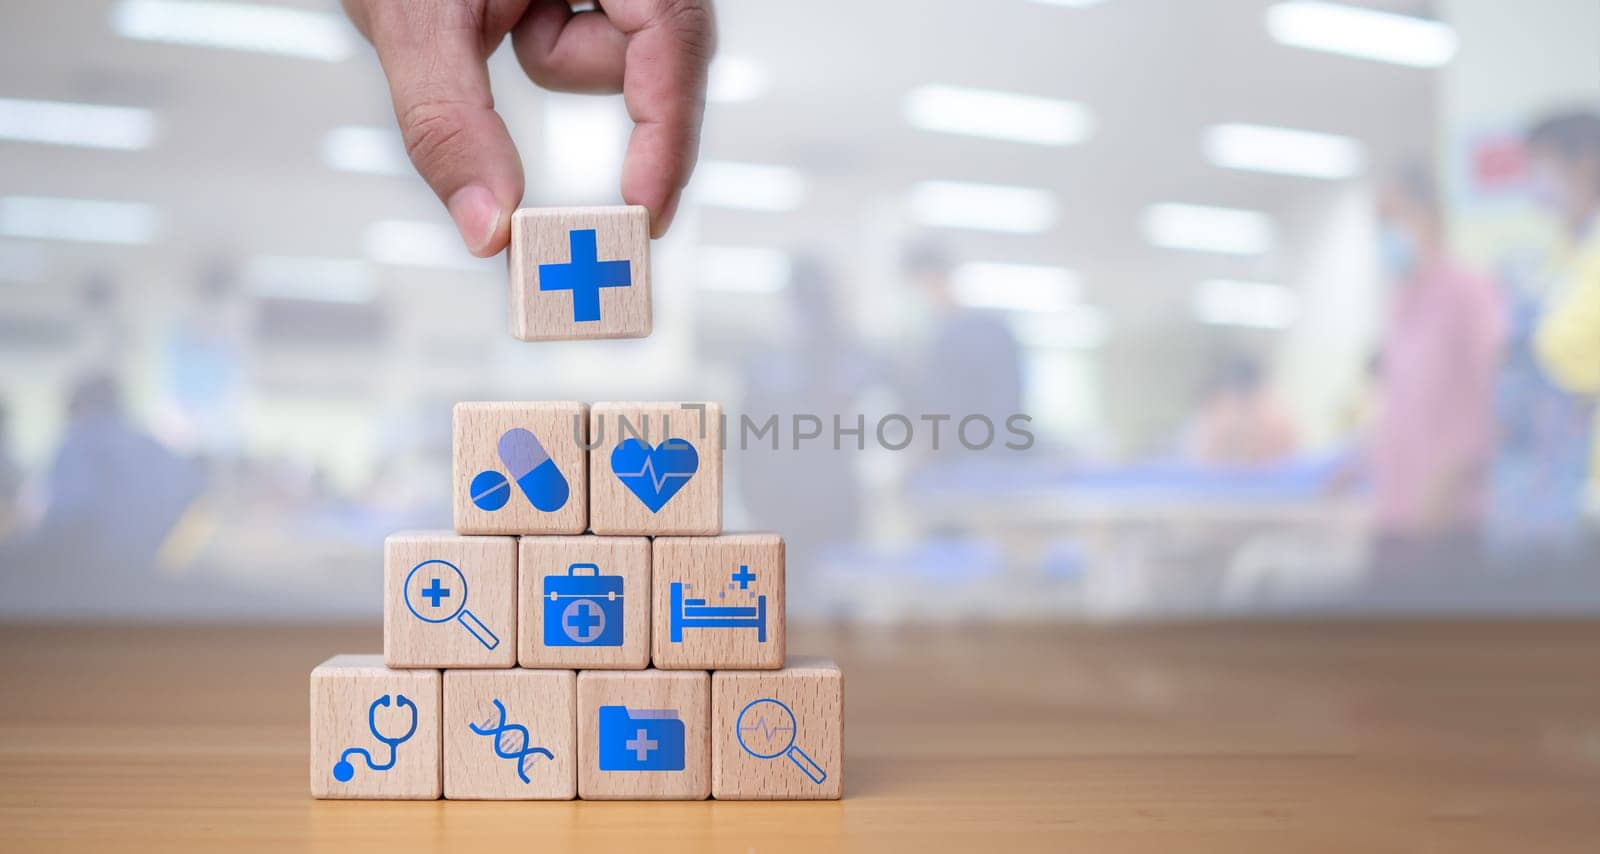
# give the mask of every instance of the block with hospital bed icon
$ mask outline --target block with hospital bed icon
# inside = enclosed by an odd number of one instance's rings
[[[783,666],[785,651],[785,545],[781,536],[767,532],[709,537],[655,538],[652,548],[652,662],[660,669],[775,669]]]

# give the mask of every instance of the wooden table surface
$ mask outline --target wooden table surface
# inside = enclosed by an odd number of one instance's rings
[[[0,850],[394,851],[442,847],[481,854],[557,850],[1160,851],[1600,851],[1600,623],[1333,623],[1010,629],[951,628],[893,632],[795,627],[792,650],[833,654],[845,669],[847,700],[846,798],[824,803],[638,803],[318,802],[307,795],[307,678],[311,666],[334,652],[378,650],[377,627],[219,627],[5,626],[0,637]]]

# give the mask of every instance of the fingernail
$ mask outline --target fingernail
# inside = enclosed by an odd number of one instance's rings
[[[451,196],[447,203],[447,208],[465,244],[474,255],[484,255],[498,229],[501,214],[498,202],[490,191],[480,185],[470,185],[459,190]]]

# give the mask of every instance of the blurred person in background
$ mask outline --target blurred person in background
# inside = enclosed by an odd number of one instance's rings
[[[1534,125],[1526,140],[1533,168],[1533,184],[1539,201],[1560,217],[1568,244],[1558,262],[1558,284],[1545,314],[1539,321],[1534,342],[1539,361],[1554,382],[1569,392],[1590,397],[1600,394],[1600,113],[1576,112],[1553,116]],[[1591,465],[1590,504],[1600,510],[1600,422],[1596,423]]]
[[[201,275],[192,300],[175,316],[165,337],[165,373],[171,413],[169,430],[163,431],[183,447],[198,448],[209,454],[232,455],[240,446],[239,400],[244,384],[244,342],[247,330],[240,301],[234,298],[231,269],[223,262],[214,262]]]
[[[0,402],[0,540],[3,540],[15,522],[22,483],[21,469],[15,463],[11,455],[9,412],[4,402]]]
[[[925,349],[916,358],[910,382],[910,410],[906,413],[914,423],[925,413],[951,416],[941,432],[941,449],[955,443],[954,426],[968,415],[986,415],[1002,434],[1007,417],[1022,412],[1022,362],[1020,346],[1001,313],[961,305],[954,297],[951,260],[938,246],[928,243],[914,245],[906,254],[904,268],[932,315],[933,333]]]
[[[1485,508],[1485,481],[1492,448],[1491,420],[1494,380],[1503,338],[1503,316],[1498,296],[1488,280],[1470,272],[1452,258],[1445,241],[1440,203],[1432,173],[1418,162],[1399,169],[1381,189],[1378,208],[1381,263],[1393,289],[1380,364],[1378,413],[1370,451],[1376,530],[1375,558],[1381,572],[1405,573],[1425,569],[1456,569],[1461,562],[1476,560]]]
[[[1267,381],[1261,365],[1256,359],[1242,354],[1228,357],[1203,400],[1185,439],[1185,457],[1203,465],[1222,467],[1245,467],[1265,465],[1283,461],[1295,453],[1297,440],[1292,422]]]

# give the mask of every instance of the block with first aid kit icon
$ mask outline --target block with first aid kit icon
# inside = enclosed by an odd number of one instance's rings
[[[524,668],[643,669],[650,663],[650,539],[643,537],[529,537],[521,538],[519,548],[518,660]]]
[[[403,532],[390,535],[385,542],[384,625],[384,659],[390,667],[510,668],[516,664],[517,539],[510,537],[459,536],[448,532]]]
[[[442,792],[441,733],[441,673],[436,670],[398,670],[387,668],[379,655],[337,655],[314,668],[310,681],[310,781],[313,797],[335,799],[437,799]]]

